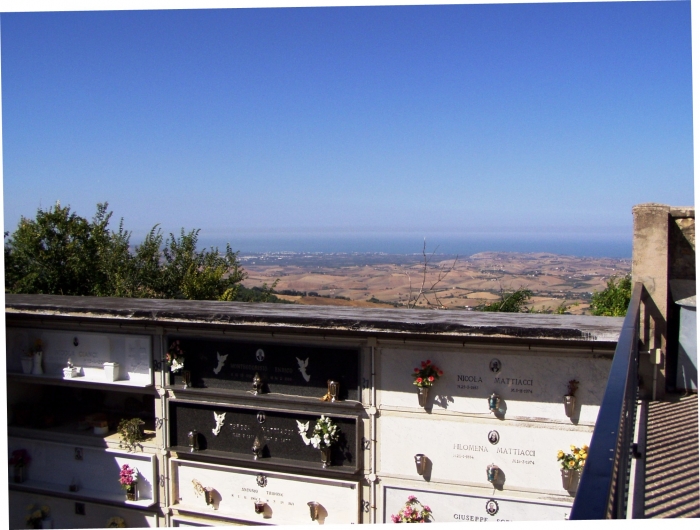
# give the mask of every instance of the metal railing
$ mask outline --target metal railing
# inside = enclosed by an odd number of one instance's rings
[[[587,458],[569,519],[581,520],[625,518],[629,484],[629,476],[634,433],[634,425],[638,392],[639,334],[641,304],[645,290],[641,283],[635,283],[630,302],[613,359],[609,377],[593,433]]]

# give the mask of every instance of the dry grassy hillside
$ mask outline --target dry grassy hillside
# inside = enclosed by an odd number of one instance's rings
[[[498,299],[501,290],[530,289],[535,294],[529,306],[536,310],[555,310],[563,304],[572,315],[586,313],[591,293],[605,288],[606,280],[612,276],[622,276],[630,271],[632,261],[609,258],[590,258],[565,256],[543,253],[530,254],[486,252],[458,259],[452,271],[438,285],[437,299],[446,307],[456,309],[469,308]],[[326,255],[286,255],[282,257],[271,254],[256,257],[244,256],[242,262],[250,277],[243,283],[248,287],[258,286],[279,279],[276,291],[294,290],[308,295],[286,295],[281,297],[301,304],[370,306],[375,307],[383,302],[394,305],[404,306],[409,295],[409,280],[414,292],[422,284],[424,267],[420,256],[335,255],[333,260]],[[455,257],[435,256],[427,269],[426,286],[436,282],[440,267],[444,270],[452,266]],[[320,296],[308,296],[315,292]]]

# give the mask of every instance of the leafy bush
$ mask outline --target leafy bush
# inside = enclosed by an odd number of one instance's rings
[[[12,293],[153,298],[178,298],[208,300],[237,300],[241,282],[248,276],[240,266],[237,253],[228,244],[224,253],[219,253],[218,248],[197,251],[199,229],[186,232],[183,228],[179,237],[170,234],[165,240],[158,225],[154,226],[141,244],[130,250],[131,233],[124,230],[122,220],[117,231],[110,231],[108,226],[112,213],[107,211],[107,203],[98,204],[96,214],[90,222],[58,203],[47,210],[39,209],[34,220],[22,217],[14,234],[5,233],[5,272],[6,292]]]
[[[500,300],[497,301],[490,304],[484,304],[476,307],[475,309],[480,311],[495,312],[526,312],[525,307],[526,304],[533,294],[531,290],[522,288],[513,292],[501,291]]]
[[[598,316],[625,316],[631,297],[631,275],[629,274],[619,279],[613,275],[607,282],[607,287],[602,291],[593,293],[590,304],[591,314]]]

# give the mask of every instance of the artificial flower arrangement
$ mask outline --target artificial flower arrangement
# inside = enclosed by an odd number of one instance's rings
[[[314,427],[312,435],[309,439],[312,446],[316,449],[324,449],[330,447],[339,440],[340,430],[333,422],[331,418],[321,415],[320,419],[318,419]]]
[[[12,452],[12,456],[9,460],[9,465],[17,467],[23,467],[28,465],[32,461],[28,453],[25,449],[19,449]]]
[[[170,369],[171,373],[176,373],[180,371],[184,368],[184,353],[180,346],[180,341],[176,340],[171,343],[167,353],[166,354],[165,360]]]
[[[120,517],[116,516],[110,518],[107,522],[107,524],[106,528],[127,528],[126,523],[124,519]]]
[[[560,463],[562,470],[579,470],[583,469],[587,456],[588,450],[588,446],[584,445],[580,448],[571,444],[570,448],[572,453],[565,453],[561,450],[558,450],[557,459]]]
[[[121,486],[127,493],[127,498],[131,495],[135,494],[136,487],[138,478],[138,471],[136,468],[132,468],[126,464],[123,464],[120,470],[119,482]],[[135,500],[134,498],[129,500]]]
[[[440,370],[428,360],[421,362],[421,368],[414,368],[414,373],[412,374],[414,378],[413,384],[419,387],[431,387],[443,374],[442,370]]]
[[[391,518],[394,523],[428,523],[433,516],[430,507],[426,505],[422,505],[415,496],[410,495],[402,510],[397,514],[392,514]]]
[[[567,396],[575,397],[575,395],[579,385],[579,381],[575,379],[573,379],[568,381],[567,386]]]
[[[26,524],[31,528],[43,528],[42,521],[48,518],[50,512],[50,508],[45,505],[40,506],[35,504],[32,504],[27,506],[28,513],[25,518]]]

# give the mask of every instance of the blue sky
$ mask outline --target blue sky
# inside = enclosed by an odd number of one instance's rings
[[[166,231],[201,227],[203,237],[235,241],[247,238],[292,237],[467,235],[631,238],[631,206],[643,202],[693,205],[693,181],[690,2],[429,6],[3,14],[1,18],[5,230],[13,230],[19,219],[60,200],[85,217],[93,216],[96,202],[108,201],[113,211],[137,237],[159,222]]]

